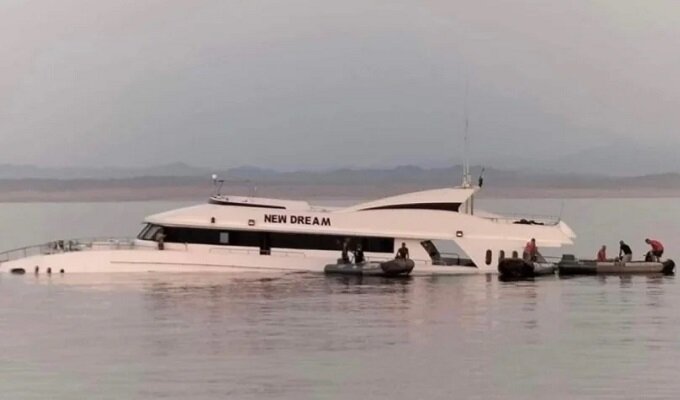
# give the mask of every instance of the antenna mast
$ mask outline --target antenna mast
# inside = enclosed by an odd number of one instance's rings
[[[466,188],[470,188],[472,186],[470,170],[469,153],[469,127],[468,104],[468,90],[469,82],[466,76],[465,88],[464,109],[465,126],[464,127],[464,157],[463,174],[463,178],[462,187]]]

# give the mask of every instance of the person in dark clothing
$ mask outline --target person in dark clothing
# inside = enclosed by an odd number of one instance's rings
[[[365,257],[362,248],[363,247],[359,244],[356,248],[354,252],[354,260],[355,264],[360,264],[365,262]]]
[[[620,243],[620,248],[619,257],[620,261],[625,262],[631,262],[632,260],[633,254],[631,248],[625,242],[621,240]]]
[[[398,259],[408,259],[409,257],[409,251],[405,243],[402,243],[401,247],[398,251],[395,258]]]
[[[348,264],[351,262],[349,256],[349,241],[350,240],[346,239],[343,241],[342,248],[342,252],[341,254],[342,262]]]
[[[166,236],[163,230],[162,229],[158,231],[155,236],[155,240],[157,243],[158,250],[164,250],[165,248],[164,243]]]

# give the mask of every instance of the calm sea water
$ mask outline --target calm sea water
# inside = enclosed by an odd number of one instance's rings
[[[501,283],[496,276],[441,277],[394,280],[327,277],[313,274],[263,275],[189,275],[135,274],[103,276],[0,276],[0,394],[7,399],[211,399],[222,398],[249,399],[275,398],[294,399],[515,399],[538,398],[565,399],[676,398],[680,387],[676,365],[680,355],[680,285],[674,276],[547,278],[529,282]],[[0,249],[60,238],[108,235],[128,236],[137,232],[141,216],[183,205],[176,203],[0,204]],[[576,246],[568,251],[591,256],[601,243],[614,247],[620,238],[629,241],[640,255],[645,235],[664,240],[672,257],[680,252],[680,203],[671,199],[569,200],[562,215],[580,235]],[[484,201],[479,205],[496,211],[560,214],[561,202],[552,200]]]

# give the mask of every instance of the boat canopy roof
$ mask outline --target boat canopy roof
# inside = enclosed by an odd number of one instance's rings
[[[209,203],[170,211],[146,217],[145,222],[167,225],[222,226],[242,223],[240,216],[248,215],[257,209],[290,213],[296,212],[337,214],[352,213],[360,213],[364,211],[387,210],[458,211],[458,208],[474,194],[475,188],[444,188],[410,193],[359,204],[354,206],[338,209],[324,209],[313,207],[305,201],[286,200],[255,197],[233,196],[211,196]],[[212,225],[211,220],[216,220],[218,224]],[[238,210],[247,214],[233,213]]]
[[[446,188],[422,191],[398,195],[356,205],[340,210],[340,212],[351,212],[375,210],[398,209],[412,209],[431,210],[458,211],[460,206],[464,203],[476,192],[477,188],[465,188],[458,187],[454,188]]]

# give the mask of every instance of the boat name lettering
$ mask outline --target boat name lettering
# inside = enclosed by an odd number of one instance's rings
[[[320,217],[302,216],[294,216],[296,215],[289,216],[285,215],[265,214],[264,219],[265,223],[284,224],[290,223],[291,224],[305,225],[326,226],[331,226],[331,222],[330,218],[326,217],[318,218]]]

